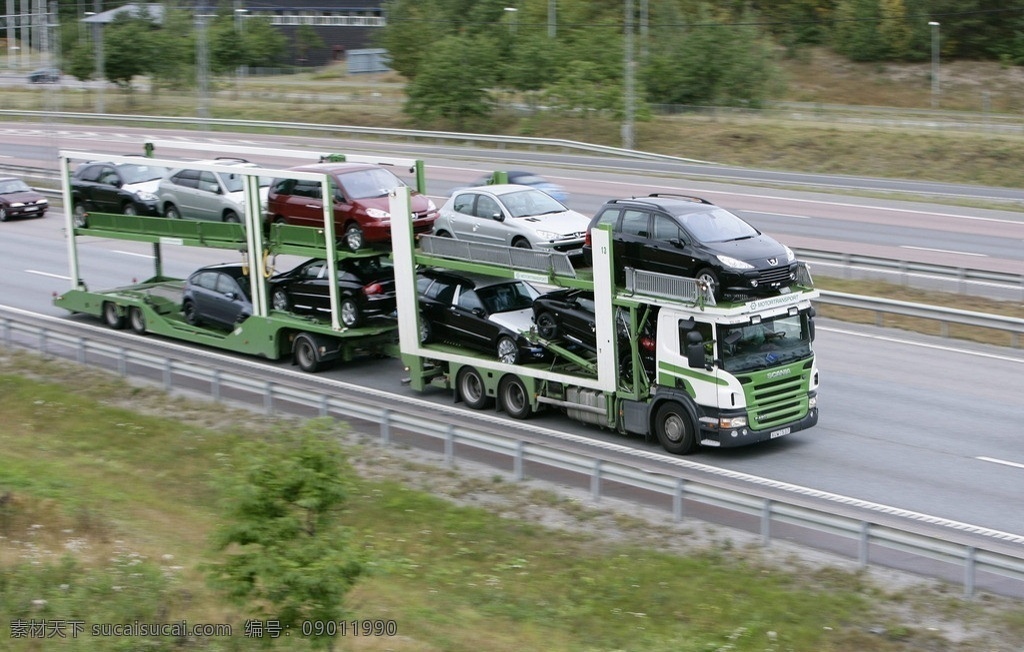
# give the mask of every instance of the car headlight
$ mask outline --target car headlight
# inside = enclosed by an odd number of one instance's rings
[[[787,263],[792,263],[796,258],[794,253],[790,247],[783,245],[786,253],[786,257]]]
[[[432,212],[437,210],[436,204],[432,200],[428,198],[428,212]]]
[[[390,213],[384,210],[375,208],[368,208],[366,212],[369,217],[376,219],[390,219]]]
[[[546,240],[555,240],[563,238],[562,234],[556,232],[541,230],[534,231],[537,235],[539,237]]]
[[[153,193],[146,191],[140,191],[136,193],[138,199],[144,202],[155,202],[158,200],[157,196]]]
[[[13,208],[17,208],[25,206],[26,205],[22,202],[13,202],[9,205]]]
[[[716,258],[724,265],[729,268],[741,270],[754,269],[754,266],[746,262],[724,255],[717,255]]]

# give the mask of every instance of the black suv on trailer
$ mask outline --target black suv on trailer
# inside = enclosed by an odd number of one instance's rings
[[[597,213],[589,225],[584,251],[589,256],[591,230],[603,224],[611,224],[616,269],[627,267],[705,280],[713,289],[716,300],[727,294],[762,294],[775,292],[793,283],[796,278],[796,261],[792,250],[759,231],[734,214],[703,199],[684,195],[652,194],[645,197],[609,200]]]

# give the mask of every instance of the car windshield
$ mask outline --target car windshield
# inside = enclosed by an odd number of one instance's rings
[[[21,192],[31,191],[32,190],[24,181],[17,179],[0,180],[0,194],[11,194]]]
[[[730,241],[754,237],[758,236],[758,231],[735,215],[728,211],[720,208],[712,208],[707,211],[691,213],[680,215],[679,219],[685,228],[697,241],[707,243]]]
[[[244,188],[244,179],[246,175],[235,173],[221,174],[227,193],[241,192]],[[268,177],[259,177],[259,187],[265,188],[270,186],[272,179]]]
[[[542,191],[533,188],[501,195],[501,200],[511,216],[517,218],[564,212],[568,210],[561,203]]]
[[[117,167],[126,184],[134,184],[163,178],[167,173],[169,169],[158,166],[152,166],[133,164],[120,164]]]
[[[723,369],[733,372],[741,372],[767,368],[806,358],[811,355],[811,347],[810,332],[807,312],[796,315],[785,315],[772,319],[767,319],[757,324],[743,324],[719,327],[719,344]]]
[[[532,308],[533,300],[539,296],[539,292],[529,284],[521,282],[507,283],[481,288],[476,291],[477,296],[484,305],[487,313],[491,314]]]
[[[391,190],[406,185],[401,179],[387,169],[375,168],[350,172],[339,175],[339,181],[348,199],[362,199],[386,196]]]

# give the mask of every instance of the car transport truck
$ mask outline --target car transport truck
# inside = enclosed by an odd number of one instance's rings
[[[795,284],[775,294],[717,305],[710,287],[698,280],[626,268],[624,286],[616,286],[610,232],[605,226],[592,232],[593,252],[592,269],[575,269],[566,254],[466,242],[430,235],[414,240],[401,215],[408,214],[408,195],[400,189],[392,197],[391,214],[396,216],[393,243],[401,355],[412,387],[420,391],[434,385],[453,390],[457,399],[476,409],[495,405],[513,418],[524,419],[542,408],[558,409],[574,419],[614,431],[647,437],[652,435],[671,453],[688,455],[702,446],[736,447],[781,437],[814,426],[818,420],[817,395],[819,379],[812,347],[814,329],[812,300],[818,295],[804,266]],[[577,288],[593,295],[596,351],[541,339],[535,327],[527,336],[548,352],[546,359],[506,365],[493,354],[478,353],[454,341],[423,343],[416,270],[426,267],[470,274],[522,280],[551,288]]]

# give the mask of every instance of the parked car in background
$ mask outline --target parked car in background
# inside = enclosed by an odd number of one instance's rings
[[[4,176],[0,178],[0,223],[13,218],[28,217],[43,217],[49,206],[48,199],[32,188],[20,178]]]
[[[245,213],[244,174],[202,171],[182,168],[173,170],[159,182],[157,191],[160,213],[173,220],[181,218],[230,222],[240,222]],[[196,162],[244,168],[258,168],[256,164],[241,159],[220,158]],[[261,212],[266,200],[271,179],[260,178],[260,206],[255,209]]]
[[[347,257],[338,261],[338,302],[340,323],[349,328],[358,327],[371,318],[392,316],[396,310],[394,270],[390,263],[381,256]],[[271,303],[274,309],[302,313],[331,314],[329,267],[325,259],[311,259],[290,270],[273,276],[270,280],[270,291]]]
[[[493,355],[506,364],[514,364],[545,358],[543,348],[528,341],[521,333],[532,328],[533,302],[540,294],[532,285],[523,281],[482,277],[478,278],[439,270],[427,269],[419,273],[416,286],[420,297],[421,323],[421,342],[453,340],[459,343]]]
[[[521,170],[504,171],[505,179],[504,183],[530,186],[548,194],[563,204],[567,203],[569,196],[564,187],[550,181],[535,173]],[[490,173],[476,179],[468,185],[471,187],[476,187],[497,184],[497,173]]]
[[[58,68],[52,67],[47,67],[30,72],[27,76],[27,80],[31,83],[56,83],[60,81],[61,77],[61,72]]]
[[[568,208],[548,194],[530,186],[509,184],[476,187],[458,191],[443,205],[434,227],[435,235],[452,237],[462,240],[507,246],[557,251],[569,254],[581,254],[590,218]]]
[[[791,249],[759,231],[734,214],[701,198],[679,195],[653,194],[646,197],[610,200],[595,214],[587,234],[589,247],[590,230],[605,224],[611,225],[616,269],[628,267],[700,279],[711,287],[717,300],[728,294],[758,294],[775,292],[795,282],[797,262]]]
[[[159,203],[156,193],[160,181],[168,172],[167,168],[146,163],[131,163],[87,162],[78,166],[70,179],[75,225],[84,225],[86,211],[156,216],[160,216]]]
[[[355,251],[369,244],[386,244],[389,249],[391,237],[389,199],[389,191],[407,184],[387,168],[379,165],[352,163],[320,163],[290,168],[297,171],[329,174],[335,186],[332,202],[336,232],[341,242],[347,249]],[[293,179],[277,179],[270,186],[267,202],[267,216],[270,221],[317,227],[323,225],[323,201],[320,183]],[[433,201],[413,190],[410,197],[414,233],[429,233],[438,214],[437,208]]]
[[[184,317],[189,324],[196,325],[207,324],[230,330],[253,314],[249,279],[246,273],[247,269],[236,263],[229,263],[203,267],[191,274],[184,284],[182,309]]]

